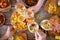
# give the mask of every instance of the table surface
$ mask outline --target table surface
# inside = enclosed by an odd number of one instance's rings
[[[38,14],[35,14],[35,20],[38,24],[43,20],[48,18],[52,16],[50,15],[45,11],[44,11],[43,7],[44,9],[43,5],[41,9],[40,9]],[[11,25],[10,21],[10,17],[11,17],[13,11],[15,10],[14,7],[14,6],[16,3],[16,1],[14,0],[13,1],[11,0],[12,2],[12,8],[9,9],[10,10],[1,11],[0,12],[1,13],[3,13],[6,17],[6,21],[4,25]],[[29,36],[30,32],[28,31],[24,31],[28,34],[27,37],[28,35],[28,40],[33,40],[33,38],[31,38],[30,34]],[[38,19],[37,16],[44,16],[44,18]],[[46,39],[46,40],[50,40],[50,39],[49,35]],[[12,9],[12,12],[10,11]],[[19,32],[18,30],[17,34]]]

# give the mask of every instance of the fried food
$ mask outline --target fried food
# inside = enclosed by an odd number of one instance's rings
[[[58,6],[58,0],[47,0],[47,1],[44,8],[49,14],[54,14],[60,16],[60,6]]]
[[[26,10],[27,17],[26,21],[29,25],[30,24],[34,21],[34,13],[32,11],[28,10]]]
[[[49,20],[52,25],[53,30],[49,31],[48,30],[49,34],[59,35],[60,33],[60,18],[58,16],[54,16],[50,18],[49,19]]]
[[[25,19],[24,15],[20,15],[19,18],[20,21],[24,21]]]
[[[0,8],[6,8],[7,7],[9,3],[8,2],[10,1],[6,0],[0,0]]]
[[[20,33],[22,34],[18,34],[14,35],[14,40],[27,40],[27,37],[26,33]]]
[[[16,30],[27,30],[27,24],[31,24],[33,22],[34,18],[34,13],[32,11],[28,10],[25,8],[23,7],[26,7],[21,4],[18,5],[17,3],[18,6],[16,7],[16,11],[14,11],[11,17],[11,23],[14,27]]]
[[[11,4],[10,0],[0,0],[0,11],[4,12],[5,11],[10,8],[11,8]]]
[[[56,5],[52,4],[49,4],[48,12],[50,13],[54,13],[56,10]]]
[[[11,21],[13,24],[18,21],[19,20],[17,20],[19,15],[18,12],[14,12],[14,13],[11,17]]]
[[[26,18],[25,17],[20,15],[18,12],[14,12],[14,13],[11,17],[11,22],[13,26],[14,24],[14,28],[17,30],[20,30],[27,29],[26,23],[25,23],[22,21]],[[20,16],[20,17],[19,18],[19,16]]]
[[[15,40],[23,40],[25,39],[21,36],[14,36],[16,37]]]
[[[30,17],[32,18],[27,18],[26,21],[29,25],[30,24],[34,21],[34,17]]]
[[[27,28],[26,23],[22,22],[16,22],[15,25],[16,28],[14,29],[19,30],[23,30]]]

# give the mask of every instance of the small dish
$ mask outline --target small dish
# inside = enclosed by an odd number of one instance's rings
[[[26,33],[24,33],[18,34],[20,33],[16,34],[13,36],[8,38],[8,40],[27,40],[27,36]]]
[[[52,26],[50,22],[47,20],[43,20],[40,24],[41,28],[42,28],[47,31],[50,30],[52,30],[51,26]]]
[[[24,21],[25,19],[24,15],[20,15],[19,17],[18,15],[18,21]]]
[[[27,24],[28,28],[28,30],[32,33],[33,33],[39,30],[39,27],[37,23],[35,22],[31,23],[33,24]]]

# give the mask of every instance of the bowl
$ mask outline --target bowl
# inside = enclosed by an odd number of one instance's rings
[[[41,21],[40,25],[42,29],[47,30],[45,31],[52,30],[51,26],[52,28],[52,26],[50,22],[48,21],[50,20],[44,20],[42,21]]]
[[[5,18],[4,14],[0,13],[0,26],[2,26],[5,22]]]
[[[11,5],[7,6],[9,7],[4,8],[0,8],[0,11],[4,12],[9,11],[7,10],[11,8]]]
[[[39,27],[37,23],[35,22],[31,23],[33,24],[27,24],[28,28],[28,30],[32,33],[34,33],[39,30]]]
[[[12,7],[11,6],[10,0],[1,0],[0,3],[0,11],[4,12],[8,9]]]
[[[8,38],[8,40],[27,40],[27,34],[25,33],[17,33],[19,34],[15,34],[14,36]]]

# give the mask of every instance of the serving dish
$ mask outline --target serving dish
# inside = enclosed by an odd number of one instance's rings
[[[33,22],[34,18],[34,13],[31,11],[25,8],[26,7],[21,4],[17,4],[16,7],[16,11],[14,11],[11,17],[11,23],[16,30],[20,30],[18,29],[23,30],[27,30],[27,24],[29,24]]]
[[[0,11],[5,11],[9,9],[10,7],[11,9],[11,1],[9,0],[1,0],[0,3]]]
[[[55,1],[51,0],[47,0],[47,1],[44,8],[49,14],[54,14],[58,16],[60,16],[60,7],[59,5],[60,1],[59,3],[60,0],[53,0]]]
[[[35,22],[34,22],[31,24],[26,25],[28,26],[28,30],[32,33],[34,33],[39,30],[39,25]]]
[[[13,36],[7,39],[10,40],[27,40],[27,36],[26,33],[22,33],[20,34],[16,34]]]
[[[2,26],[5,22],[5,15],[1,13],[0,14],[0,26]]]
[[[0,11],[5,12],[7,12],[5,11],[11,8],[11,5],[7,6],[9,7],[4,8],[0,8]]]
[[[42,20],[50,18],[50,17],[54,15],[47,14],[49,13],[47,12],[43,9],[45,7],[42,7],[40,11],[39,9],[39,12],[35,14],[35,21],[39,24]],[[7,19],[5,20],[8,21],[4,24],[7,25],[11,25],[10,22],[10,20],[9,20],[11,16],[11,12],[4,12],[4,14],[5,14]],[[37,16],[41,16],[39,17],[44,16],[44,18],[37,19]],[[28,35],[30,36],[30,33],[31,32],[27,31]],[[16,9],[13,9],[14,13],[15,11],[14,10]],[[28,9],[30,10],[29,7]],[[26,32],[25,30],[24,32]],[[47,40],[49,40],[48,38]],[[35,9],[34,8],[34,10],[35,10]],[[8,15],[8,13],[9,13],[9,14]],[[23,19],[23,21],[24,21],[24,20]],[[48,35],[48,37],[49,37],[49,36]],[[28,36],[28,38],[29,38],[29,37]],[[52,39],[52,38],[51,37],[51,39]],[[31,38],[31,40],[32,40],[32,39]],[[28,32],[29,32],[29,33],[28,33]]]

